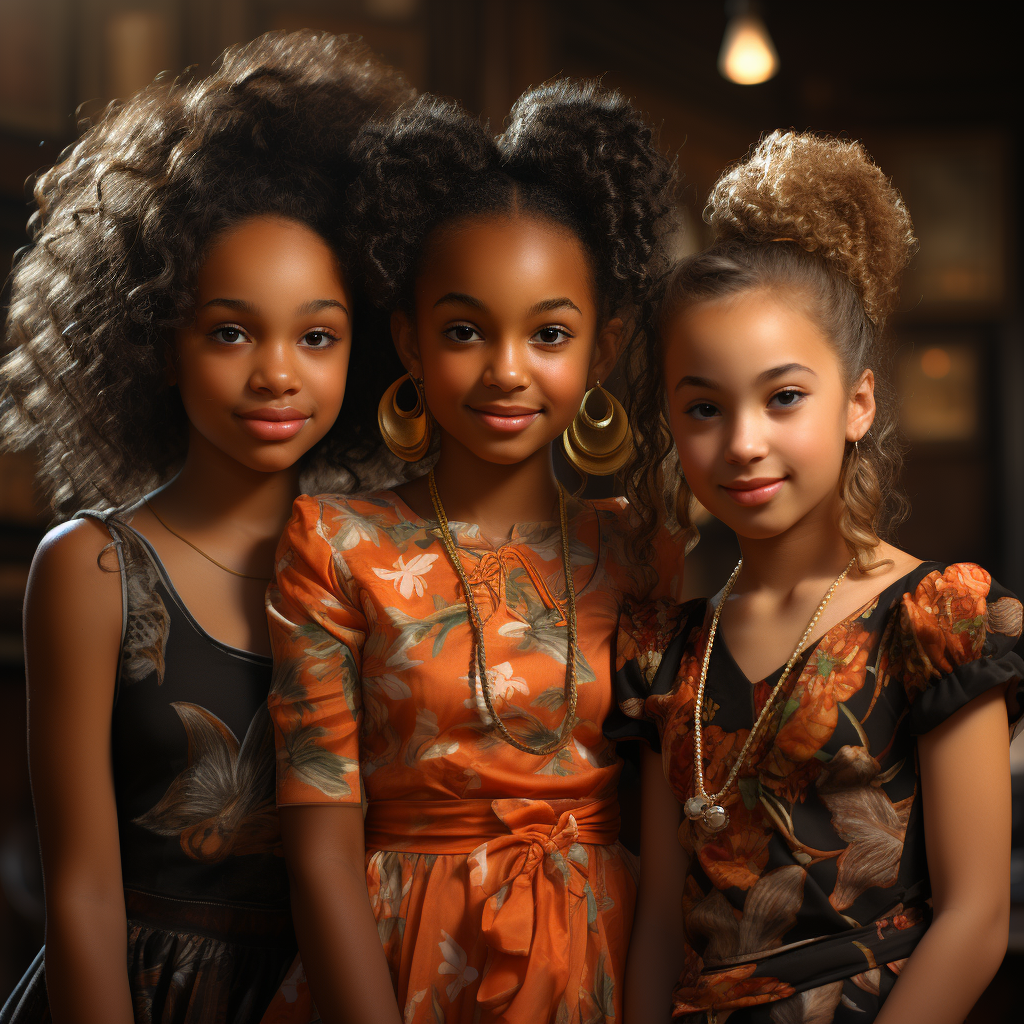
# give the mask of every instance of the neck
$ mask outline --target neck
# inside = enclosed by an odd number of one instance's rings
[[[292,503],[298,494],[298,470],[295,466],[276,472],[262,472],[241,464],[211,444],[193,429],[190,433],[189,451],[181,471],[160,493],[159,504],[174,516],[177,523],[189,530],[215,530],[229,522],[232,530],[251,540],[269,538],[275,541],[283,531],[289,517]]]
[[[781,597],[791,594],[802,583],[835,578],[850,561],[851,555],[837,526],[838,495],[832,495],[784,533],[768,538],[753,538],[737,535],[744,564],[734,590],[737,595],[757,590],[774,592]]]
[[[434,471],[438,493],[449,519],[479,524],[485,536],[505,538],[516,523],[552,520],[557,517],[558,485],[552,468],[550,445],[546,445],[525,460],[514,464],[498,464],[481,459],[449,435],[442,434],[440,457]]]

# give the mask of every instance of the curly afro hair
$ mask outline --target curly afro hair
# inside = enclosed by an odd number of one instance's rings
[[[576,83],[564,80],[528,91],[515,103],[506,132],[496,140],[482,124],[453,103],[424,97],[385,122],[369,122],[362,132],[361,155],[365,171],[352,189],[365,287],[382,307],[412,309],[413,284],[435,231],[462,218],[492,213],[532,214],[569,228],[581,241],[589,257],[598,302],[606,315],[629,311],[650,286],[660,251],[659,241],[672,198],[673,168],[655,145],[651,128],[623,97],[592,82]]]
[[[876,417],[869,433],[855,447],[849,444],[842,471],[840,530],[861,568],[869,568],[881,537],[887,536],[905,513],[906,503],[896,486],[902,461],[894,397],[887,379],[888,353],[882,341],[886,321],[898,301],[898,280],[917,247],[910,216],[899,194],[859,143],[781,129],[766,136],[715,183],[704,215],[716,237],[709,249],[682,260],[663,281],[646,319],[644,349],[630,370],[630,410],[637,452],[629,471],[628,492],[644,524],[635,537],[637,554],[647,553],[678,468],[666,422],[660,327],[684,306],[759,287],[782,288],[797,292],[839,355],[845,381],[851,385],[867,367],[875,372]],[[683,480],[674,508],[682,526],[689,529],[689,491]]]
[[[35,446],[41,455],[43,484],[60,519],[83,507],[125,506],[162,481],[183,461],[187,446],[187,425],[177,390],[166,383],[165,366],[174,331],[192,318],[196,276],[212,239],[228,226],[254,215],[280,215],[308,225],[332,246],[349,275],[345,191],[359,172],[351,144],[368,117],[389,114],[413,94],[396,73],[380,63],[361,42],[324,33],[271,33],[225,52],[213,74],[200,80],[158,81],[126,102],[116,104],[35,183],[36,210],[29,221],[30,245],[16,262],[7,332],[9,352],[0,367],[0,429],[9,448]],[[337,424],[303,460],[305,475],[359,484],[353,462],[371,457],[382,442],[373,427],[373,401],[397,366],[381,318],[357,298],[350,378],[360,386],[350,388]]]

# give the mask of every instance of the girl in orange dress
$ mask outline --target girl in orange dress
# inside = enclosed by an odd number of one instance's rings
[[[641,887],[625,992],[626,1024],[679,1020],[700,1024],[960,1024],[1004,958],[1008,932],[1011,816],[1008,727],[1022,712],[1021,603],[977,564],[922,561],[880,539],[891,525],[899,449],[894,443],[895,409],[884,386],[883,327],[897,297],[896,278],[914,248],[910,217],[897,192],[857,143],[776,131],[718,181],[707,204],[718,239],[708,250],[685,259],[669,277],[638,398],[644,428],[664,411],[689,493],[735,531],[743,557],[721,594],[673,607],[659,602],[624,615],[616,687],[621,717],[608,734],[646,733],[654,749],[644,760]],[[644,450],[649,480],[660,468],[656,444]]]
[[[624,323],[648,287],[671,175],[642,120],[619,95],[562,83],[523,96],[499,141],[454,106],[426,99],[391,122],[366,131],[367,175],[358,183],[355,204],[363,212],[369,286],[392,315],[395,344],[411,376],[412,411],[396,387],[381,400],[381,427],[393,450],[418,460],[435,437],[439,453],[432,473],[397,489],[349,499],[334,495],[299,499],[279,550],[277,582],[268,596],[276,666],[270,705],[278,742],[278,800],[305,976],[300,970],[265,1021],[303,1018],[311,994],[323,1021],[407,1022],[618,1021],[635,889],[632,862],[618,842],[617,757],[601,730],[610,702],[617,618],[626,595],[668,592],[679,579],[680,548],[666,535],[655,571],[631,567],[624,552],[632,521],[623,500],[578,501],[563,494],[553,474],[550,445],[562,442],[586,471],[613,473],[630,451],[623,409],[596,385],[610,373],[625,338]]]

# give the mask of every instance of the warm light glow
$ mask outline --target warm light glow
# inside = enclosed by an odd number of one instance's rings
[[[922,372],[928,377],[934,379],[942,379],[948,375],[952,366],[951,356],[944,348],[933,347],[926,350],[921,356],[920,364]]]
[[[778,56],[768,31],[760,17],[751,13],[742,13],[733,17],[727,25],[720,52],[718,65],[721,75],[738,84],[751,85],[763,83],[775,75],[779,66]]]

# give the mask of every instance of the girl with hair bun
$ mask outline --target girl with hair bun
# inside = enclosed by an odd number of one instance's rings
[[[263,601],[277,541],[304,477],[355,486],[360,464],[382,446],[369,429],[371,394],[387,380],[387,350],[373,352],[374,335],[349,271],[344,192],[358,171],[351,145],[365,118],[408,99],[409,89],[361,45],[336,36],[272,34],[226,51],[213,75],[192,81],[160,82],[111,109],[36,183],[31,245],[14,268],[7,355],[0,369],[4,444],[38,448],[52,508],[62,523],[45,537],[33,562],[25,607],[30,759],[46,894],[46,948],[2,1009],[0,1021],[88,1024],[258,1022],[295,955],[287,882],[273,797],[273,731],[265,705],[272,671]]]
[[[915,246],[909,214],[888,180],[856,143],[779,130],[768,136],[716,183],[707,206],[716,241],[672,270],[656,305],[642,372],[634,379],[632,420],[639,433],[633,497],[648,526],[635,540],[646,547],[666,460],[681,469],[678,517],[686,529],[695,498],[736,532],[743,557],[719,595],[678,606],[663,602],[638,605],[623,616],[618,645],[617,716],[606,733],[645,737],[641,885],[626,982],[626,1024],[673,1019],[757,1024],[851,1022],[952,1024],[963,1020],[1001,962],[1007,943],[1010,831],[1009,720],[1020,718],[1024,664],[1012,650],[1021,632],[1021,603],[977,564],[923,562],[885,541],[898,516],[896,414],[885,378],[884,326],[897,300],[897,278]]]
[[[325,1023],[618,1021],[634,894],[633,863],[618,842],[618,759],[600,728],[611,705],[612,646],[624,597],[666,592],[678,576],[681,548],[665,535],[657,536],[659,581],[631,567],[625,547],[632,523],[622,500],[580,501],[564,493],[553,474],[551,446],[558,442],[585,473],[613,473],[628,457],[629,437],[622,407],[602,388],[628,335],[626,325],[650,287],[672,175],[647,126],[623,98],[588,84],[560,83],[525,93],[499,139],[454,105],[429,98],[364,131],[363,173],[354,190],[367,288],[391,314],[394,343],[408,372],[380,401],[380,426],[391,449],[413,462],[437,452],[432,470],[391,492],[299,499],[279,551],[278,576],[269,600],[276,669],[270,705],[278,740],[278,797],[300,949],[316,1006]],[[309,1003],[292,992],[281,996],[267,1021],[300,1017]]]

